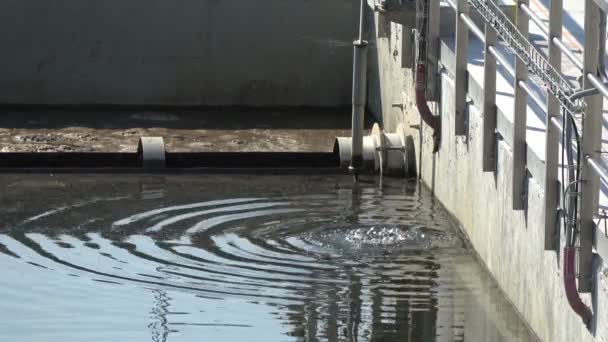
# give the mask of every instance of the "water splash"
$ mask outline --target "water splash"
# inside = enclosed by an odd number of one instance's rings
[[[0,266],[6,272],[0,281],[0,290],[8,295],[0,304],[0,318],[15,331],[30,331],[40,336],[51,336],[54,330],[95,339],[103,333],[113,332],[98,325],[108,321],[114,326],[135,324],[137,318],[145,317],[153,340],[168,340],[174,333],[206,328],[223,329],[217,340],[239,340],[274,331],[278,340],[405,340],[409,333],[402,326],[434,327],[425,320],[436,320],[440,310],[462,310],[456,300],[462,291],[462,282],[455,275],[455,264],[474,262],[449,224],[445,213],[435,205],[428,194],[421,196],[418,188],[388,185],[381,191],[372,186],[354,191],[350,180],[303,178],[278,180],[276,176],[262,182],[257,178],[231,176],[227,178],[193,178],[160,185],[162,196],[136,196],[145,186],[115,185],[121,180],[100,178],[46,191],[42,199],[37,188],[23,189],[6,200],[7,207],[27,202],[20,210],[4,213],[4,226],[0,228]],[[22,302],[35,302],[38,309],[53,313],[48,315],[32,311]],[[459,326],[462,315],[448,311]],[[19,340],[20,335],[15,333],[6,340]],[[129,329],[124,326],[116,329],[117,335]],[[245,335],[234,336],[237,330],[246,330]]]

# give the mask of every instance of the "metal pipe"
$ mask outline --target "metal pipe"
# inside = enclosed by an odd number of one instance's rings
[[[573,94],[568,98],[572,101],[573,101],[577,100],[581,98],[593,95],[600,93],[600,90],[596,88],[590,88],[582,90],[581,90]],[[608,83],[604,83],[604,86],[608,88]]]
[[[530,9],[528,5],[524,3],[520,3],[520,7],[524,13],[528,16],[531,21],[535,23],[538,28],[543,32],[545,40],[549,37],[549,30],[547,26],[543,23],[541,18],[535,13]]]
[[[356,181],[363,163],[363,142],[364,118],[366,101],[367,65],[367,50],[368,42],[363,39],[365,20],[365,8],[367,4],[367,0],[361,0],[359,28],[359,39],[354,41],[353,74],[352,99],[352,137],[351,162],[349,169],[353,174]]]
[[[498,52],[494,46],[489,46],[488,50],[501,64],[511,76],[515,76],[515,71],[513,67],[500,52]]]
[[[572,52],[559,38],[553,36],[552,42],[561,50],[564,55],[566,55],[578,69],[583,70],[583,62],[575,55]],[[541,30],[544,34],[544,38],[548,39],[548,28],[542,23],[542,19],[532,12],[529,7],[522,3],[520,7]],[[460,18],[464,21],[478,38],[484,43],[485,40],[477,33],[482,31],[476,26],[470,18],[464,14],[461,14]],[[497,57],[498,52],[492,47],[494,51],[490,50],[496,58],[503,64],[504,58]],[[447,4],[454,9],[456,9],[456,4],[451,0],[446,0]],[[503,59],[503,61],[499,60]],[[513,71],[512,75],[514,75]]]
[[[595,95],[599,93],[599,90],[595,88],[590,88],[588,89],[582,90],[575,93],[570,97],[571,100],[575,100],[588,96]]]
[[[483,43],[485,43],[485,36],[481,29],[472,21],[470,17],[463,13],[460,14],[460,19],[465,23],[476,37]]]
[[[548,27],[544,24],[542,20],[536,13],[532,11],[528,5],[524,3],[520,3],[520,7],[524,13],[528,16],[531,21],[533,21],[542,32],[545,39],[549,39],[550,34]],[[581,70],[583,69],[583,65],[582,60],[575,56],[569,48],[557,37],[552,37],[551,40],[573,63],[577,67]]]
[[[590,73],[588,75],[587,73],[587,78],[590,82],[604,97],[608,98],[608,87],[607,87],[594,75]]]
[[[528,5],[524,3],[520,3],[520,7],[532,22],[533,21],[542,32],[545,39],[549,39],[549,35],[550,36],[548,27],[544,24],[542,20],[536,13],[532,11]],[[569,48],[557,37],[552,37],[552,41],[572,62],[575,66],[581,70],[583,69],[583,62],[579,58],[575,56]],[[605,28],[605,22],[604,25]]]
[[[592,170],[596,172],[596,173],[604,182],[608,183],[608,175],[600,165],[590,156],[586,156],[585,158],[587,162],[591,167]]]
[[[563,128],[561,123],[559,119],[557,117],[553,116],[552,116],[550,120],[550,123],[553,124],[554,127],[559,130],[560,134],[563,132]]]
[[[518,83],[518,85],[533,101],[539,108],[543,108],[545,107],[545,103],[541,100],[540,99],[537,94],[532,91],[532,90],[525,81],[521,80]]]
[[[485,37],[481,30],[472,20],[468,15],[462,13],[459,18],[472,30],[475,35],[481,42],[481,43],[485,44]],[[488,50],[503,66],[510,75],[513,76],[515,75],[515,70],[502,54],[493,46],[489,46]],[[456,9],[456,4],[451,0],[445,0],[453,9]]]
[[[573,53],[570,48],[567,47],[561,40],[556,37],[552,37],[552,43],[559,48],[562,52],[578,69],[582,70],[583,68],[583,64],[582,60],[575,55]]]
[[[563,248],[563,277],[566,296],[569,303],[572,308],[583,320],[586,325],[590,323],[592,316],[590,309],[584,304],[579,295],[576,285],[576,270],[575,265],[576,247],[569,246]]]

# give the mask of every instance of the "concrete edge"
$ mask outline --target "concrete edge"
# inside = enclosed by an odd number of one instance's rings
[[[541,189],[544,189],[546,181],[545,174],[545,162],[534,150],[527,146],[527,163],[526,167],[529,173],[536,183],[540,185]],[[502,108],[497,108],[497,126],[496,131],[509,149],[512,147],[513,126],[513,122],[507,118],[506,114]],[[455,62],[455,55],[451,47],[442,39],[440,39],[440,59],[444,68],[442,72],[447,73],[452,79],[454,76]],[[478,81],[469,74],[468,77],[468,84],[469,88],[467,93],[471,100],[468,106],[473,106],[483,116],[483,112],[474,104],[483,104],[483,99],[484,95],[483,84],[479,84]],[[599,226],[594,235],[594,246],[597,252],[602,259],[608,259],[608,235],[602,232]]]

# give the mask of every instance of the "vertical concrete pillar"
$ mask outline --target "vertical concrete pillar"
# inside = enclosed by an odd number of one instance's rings
[[[599,177],[589,165],[587,156],[599,161],[600,155],[602,123],[602,106],[603,98],[601,94],[586,97],[586,107],[583,122],[582,141],[580,153],[582,154],[581,177],[580,223],[579,276],[579,292],[590,292],[592,288],[592,262],[593,234],[595,227],[594,218],[598,212],[599,188]],[[585,20],[584,63],[583,74],[585,75],[583,85],[584,89],[589,89],[594,87],[589,80],[587,74],[597,75],[599,60],[598,52],[599,40],[600,9],[593,0],[585,0]]]
[[[427,72],[426,83],[426,99],[430,101],[435,101],[439,97],[437,84],[438,82],[438,71],[439,49],[440,13],[440,1],[430,0],[432,1],[428,1],[429,10],[427,30],[427,63],[426,68]]]
[[[490,47],[496,45],[497,39],[497,33],[490,23],[486,22],[485,27],[484,69],[484,93],[483,116],[483,163],[483,171],[489,172],[496,170],[496,136],[495,134],[496,126],[496,59],[490,51]]]
[[[514,111],[513,144],[512,148],[513,158],[512,181],[512,205],[514,210],[520,210],[524,209],[527,201],[525,192],[525,188],[527,179],[526,172],[526,135],[527,113],[527,94],[523,88],[519,86],[520,82],[526,83],[528,76],[527,63],[519,58],[516,58],[515,65],[515,77],[514,90],[515,94],[514,107]],[[526,37],[528,36],[529,24],[529,19],[525,13],[521,8],[520,4],[529,4],[529,0],[518,0],[517,4],[516,19],[516,28]]]
[[[456,45],[455,49],[456,57],[455,80],[455,135],[466,135],[466,96],[468,88],[468,75],[467,70],[468,48],[468,38],[469,34],[467,25],[459,19],[461,14],[468,14],[468,0],[457,0],[457,5],[455,13],[456,31]]]
[[[560,108],[560,104],[559,99],[549,93],[547,99],[547,109],[545,151],[545,229],[544,246],[545,250],[557,250],[559,244],[557,240],[557,234],[559,227],[558,222],[559,190],[558,176],[559,143],[560,133],[556,127],[550,123],[552,118],[559,118]],[[549,12],[549,63],[557,72],[561,72],[561,65],[562,61],[561,52],[558,46],[553,43],[554,38],[561,39],[562,33],[562,22],[563,0],[551,0]]]

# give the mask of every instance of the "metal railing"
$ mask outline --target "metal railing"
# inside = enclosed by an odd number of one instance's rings
[[[545,176],[545,232],[544,249],[555,250],[560,246],[557,239],[559,228],[559,154],[560,138],[564,129],[561,121],[571,117],[582,122],[580,149],[581,163],[574,166],[580,169],[580,192],[577,225],[579,236],[579,292],[590,292],[592,285],[592,253],[595,225],[594,220],[598,217],[599,185],[600,178],[608,182],[608,173],[601,166],[600,158],[603,96],[608,98],[608,89],[597,76],[599,64],[598,52],[601,8],[592,0],[585,0],[585,26],[584,59],[580,59],[562,42],[562,0],[552,0],[549,11],[548,26],[529,6],[528,0],[518,0],[515,24],[510,20],[494,0],[445,0],[456,12],[456,66],[455,70],[456,104],[456,135],[465,132],[465,111],[467,52],[469,30],[484,44],[483,165],[484,171],[494,171],[496,163],[495,135],[496,127],[496,62],[500,62],[506,71],[514,77],[515,103],[513,138],[513,209],[525,208],[526,160],[526,117],[528,98],[547,112]],[[562,55],[566,56],[584,75],[582,90],[569,82],[561,71]],[[527,40],[529,20],[539,27],[549,44],[548,58]],[[498,51],[498,41],[515,55],[515,66],[511,65],[506,57]],[[548,93],[546,104],[528,85],[529,80]],[[469,16],[469,9],[476,11],[484,21],[484,29],[479,28]]]

